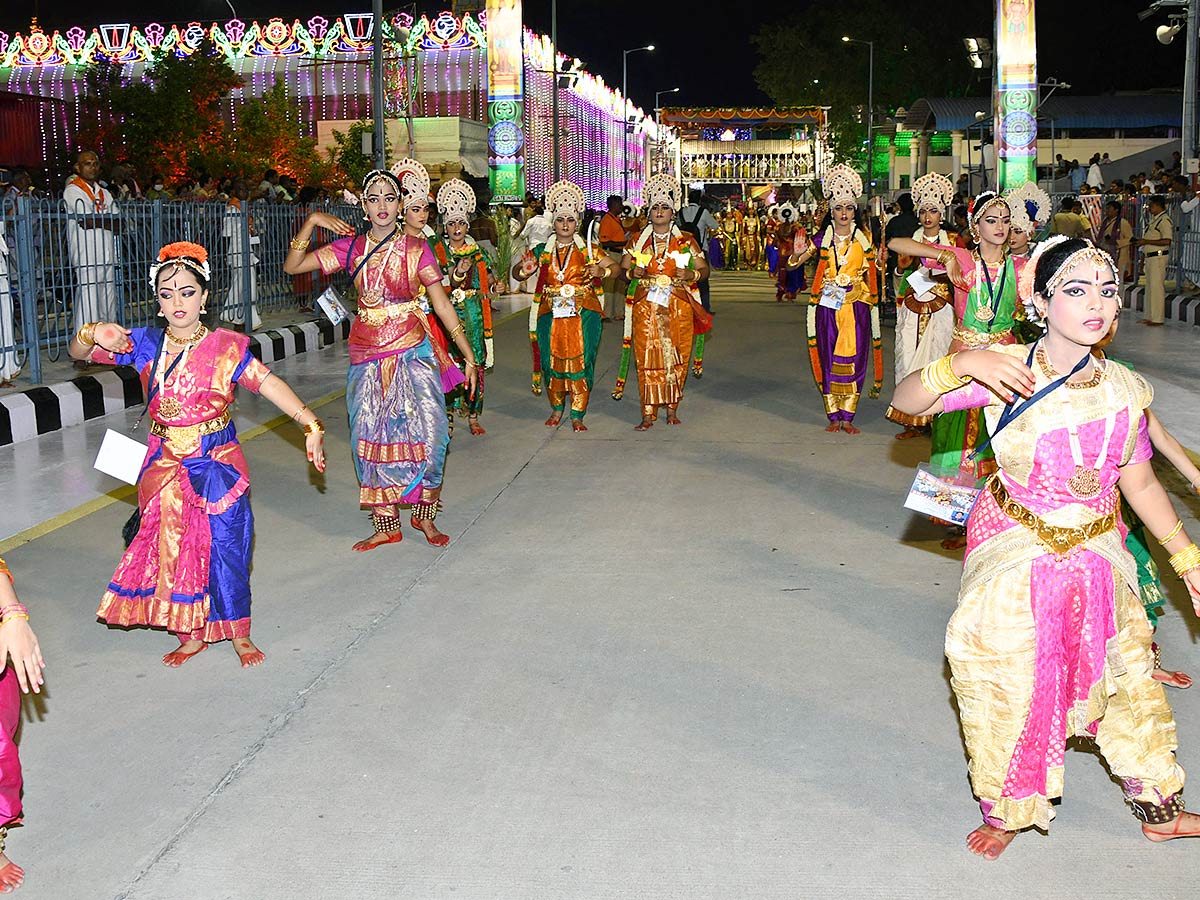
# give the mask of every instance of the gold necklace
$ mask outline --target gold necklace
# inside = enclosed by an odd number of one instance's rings
[[[208,328],[201,323],[193,334],[185,338],[177,338],[168,328],[167,335],[169,341],[177,346],[182,347],[194,347],[208,335]]]
[[[1089,388],[1097,386],[1102,380],[1104,371],[1099,362],[1093,359],[1092,366],[1092,374],[1087,380],[1078,382],[1068,381],[1064,383],[1067,388],[1076,390]],[[1060,373],[1053,367],[1043,346],[1039,345],[1035,355],[1038,365],[1044,377],[1052,381],[1059,377]]]

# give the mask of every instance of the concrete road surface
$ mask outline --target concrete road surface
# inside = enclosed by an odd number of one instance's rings
[[[455,432],[439,524],[454,542],[438,552],[407,527],[404,543],[359,556],[349,546],[370,528],[357,503],[342,400],[324,406],[331,463],[324,479],[307,473],[298,428],[283,426],[247,440],[256,521],[253,636],[268,654],[261,669],[242,671],[226,643],[171,671],[158,660],[176,641],[160,631],[106,629],[92,614],[116,562],[128,500],[75,516],[70,506],[114,487],[86,467],[102,425],[0,458],[0,468],[22,463],[19,514],[61,526],[7,553],[49,662],[45,694],[27,703],[21,736],[27,823],[9,837],[9,853],[27,869],[23,899],[258,900],[403,898],[446,900],[874,898],[1195,898],[1200,843],[1149,844],[1095,754],[1081,745],[1068,754],[1066,795],[1050,835],[1024,833],[996,864],[971,857],[963,838],[978,823],[941,647],[962,564],[937,546],[941,532],[900,505],[927,441],[895,442],[883,401],[862,400],[859,436],[829,435],[806,360],[803,304],[776,304],[765,275],[717,275],[713,293],[718,315],[703,380],[689,382],[678,425],[634,433],[639,414],[633,379],[622,403],[611,401],[621,327],[607,325],[587,434],[543,427],[549,405],[529,392],[525,317],[505,320],[495,337],[501,364],[487,379],[486,437]],[[1182,326],[1139,333],[1128,327],[1121,350],[1166,386],[1160,415],[1183,434],[1200,437],[1193,390],[1198,338]],[[307,399],[332,393],[344,384],[345,352],[339,347],[277,366]],[[1178,581],[1166,580],[1172,603],[1159,632],[1170,664],[1200,673],[1193,628]],[[1185,766],[1200,771],[1200,689],[1172,692]],[[247,395],[238,400],[244,422],[267,422],[273,411]],[[1191,527],[1196,498],[1179,505]]]

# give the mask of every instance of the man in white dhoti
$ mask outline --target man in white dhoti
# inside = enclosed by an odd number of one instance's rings
[[[121,321],[117,276],[116,236],[119,231],[118,209],[111,193],[98,182],[100,163],[96,152],[86,150],[79,153],[74,167],[75,173],[69,180],[63,194],[63,203],[69,218],[65,227],[70,261],[75,272],[77,287],[74,308],[74,321],[76,329],[95,321]]]

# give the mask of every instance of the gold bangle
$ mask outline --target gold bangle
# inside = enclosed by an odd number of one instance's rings
[[[947,393],[965,385],[972,380],[969,376],[959,376],[954,373],[953,362],[958,352],[940,358],[924,367],[921,371],[921,379],[923,387],[930,393],[939,395]]]
[[[298,418],[304,411],[308,409],[307,405],[305,404],[298,408],[292,416],[293,420],[298,420]]]
[[[1200,567],[1200,548],[1195,543],[1191,543],[1168,559],[1170,564],[1177,574],[1181,578],[1189,572]]]
[[[29,622],[29,615],[24,613],[11,613],[3,617],[3,621],[0,621],[0,625],[6,624],[15,619],[23,619]]]
[[[310,239],[293,238],[289,245],[292,250],[301,251],[307,250],[310,245]]]
[[[314,418],[312,421],[302,426],[303,430],[306,435],[319,434],[325,434],[325,428],[322,421],[318,418]]]
[[[1179,534],[1183,528],[1182,520],[1179,520],[1174,528],[1163,538],[1158,541],[1160,545],[1164,546],[1174,539]]]
[[[87,347],[94,347],[96,343],[94,336],[95,331],[99,323],[97,322],[91,322],[85,324],[79,328],[75,336],[80,343]]]
[[[455,337],[459,334],[464,332],[465,328],[461,321],[449,334],[449,339],[453,341]]]

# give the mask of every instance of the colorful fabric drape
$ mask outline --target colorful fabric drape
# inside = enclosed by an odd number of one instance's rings
[[[443,348],[430,338],[434,326],[417,299],[422,287],[440,283],[442,275],[432,250],[424,239],[403,234],[391,240],[391,246],[371,255],[356,280],[359,290],[358,314],[352,323],[349,344],[351,362],[347,382],[347,403],[356,471],[360,484],[360,504],[365,507],[389,507],[399,504],[435,503],[440,495],[449,430],[444,397],[465,380]],[[347,267],[352,271],[368,249],[364,237],[342,238],[316,251],[323,272],[327,275]]]
[[[185,638],[209,642],[249,636],[251,599],[249,581],[253,520],[248,494],[248,466],[227,413],[237,385],[256,393],[270,371],[250,354],[248,336],[219,328],[200,341],[150,401],[147,414],[153,422],[170,429],[168,436],[148,435],[148,452],[137,483],[141,527],[123,555],[96,614],[110,625],[162,627]],[[163,333],[160,329],[136,328],[130,336],[134,347],[127,353],[114,354],[94,347],[91,358],[97,362],[133,366],[140,374],[145,391]]]
[[[1093,739],[1130,800],[1159,805],[1183,789],[1183,771],[1175,761],[1176,729],[1162,685],[1152,680],[1151,630],[1139,598],[1136,565],[1124,546],[1116,485],[1122,465],[1147,462],[1152,454],[1143,413],[1153,396],[1145,380],[1117,365],[1098,364],[1096,377],[1087,384],[1058,388],[994,438],[999,482],[1009,497],[1050,525],[1069,529],[1112,517],[1089,538],[1062,553],[1047,548],[1032,529],[1006,514],[991,483],[982,493],[968,522],[966,559],[957,609],[947,627],[946,648],[968,753],[971,782],[987,822],[1000,829],[1047,828],[1055,813],[1050,801],[1062,795],[1065,742],[1074,735]],[[993,428],[1004,405],[984,387],[974,383],[944,396],[946,409],[984,408]],[[1069,439],[1069,428],[1076,428],[1083,459],[1096,470],[1101,491],[1089,500],[1071,493],[1070,480],[1077,470]],[[994,347],[1025,362],[1028,347]],[[1039,389],[1054,376],[1035,364]],[[1057,391],[1070,391],[1067,403]]]
[[[481,371],[494,366],[493,329],[487,258],[483,251],[468,235],[463,247],[455,251],[444,239],[434,245],[435,255],[443,273],[443,284],[464,327],[464,333]],[[469,415],[477,416],[482,412],[484,396],[482,377],[473,399],[467,396],[464,388],[460,387],[451,396],[451,404],[456,408],[465,408]],[[447,344],[452,358],[461,366],[465,359],[452,341]],[[465,261],[471,266],[461,278],[456,274],[458,265]]]

